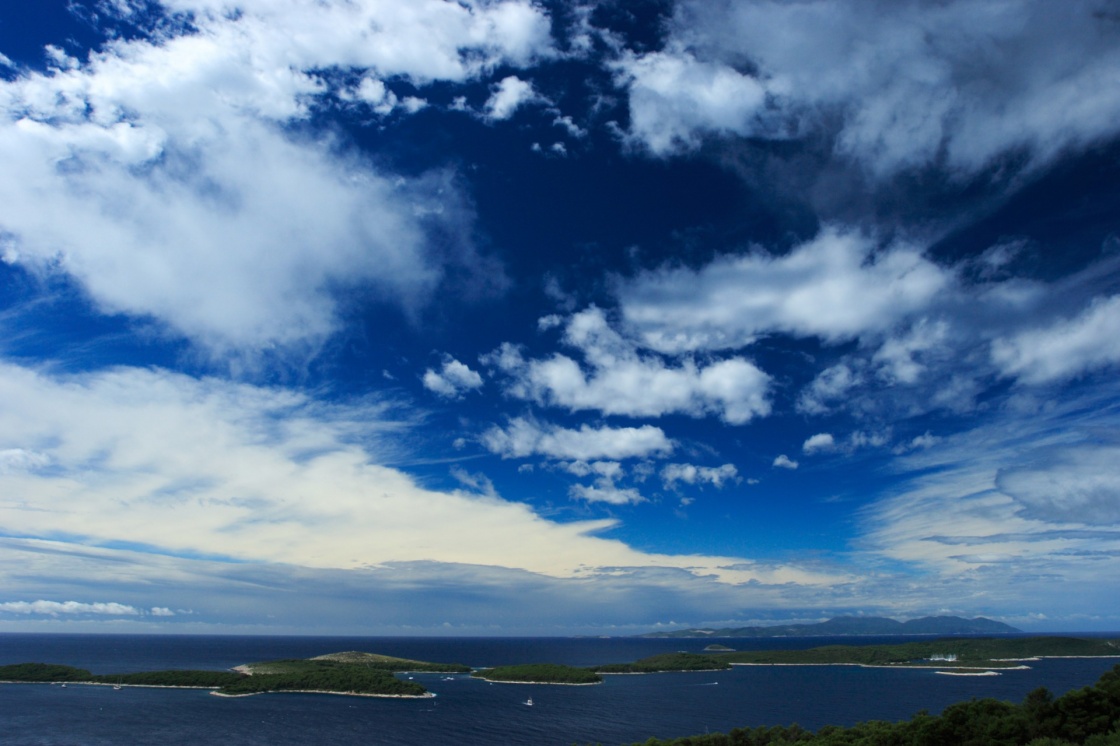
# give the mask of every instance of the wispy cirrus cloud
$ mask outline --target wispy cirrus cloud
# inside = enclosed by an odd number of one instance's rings
[[[224,562],[281,563],[308,568],[358,569],[393,562],[434,562],[501,566],[554,577],[593,576],[605,567],[676,567],[738,583],[753,578],[742,558],[648,553],[596,534],[617,524],[614,519],[556,523],[537,514],[528,504],[502,498],[493,488],[442,492],[426,489],[400,470],[381,465],[396,453],[391,436],[410,426],[393,418],[389,404],[370,400],[325,403],[298,391],[191,377],[163,370],[127,368],[56,377],[4,362],[0,367],[0,397],[10,403],[0,411],[0,445],[22,444],[50,458],[50,469],[0,472],[0,523],[10,535],[90,546],[127,546],[157,556],[202,557]],[[667,451],[671,444],[657,428],[633,428],[631,445],[618,446],[628,431],[543,431],[529,451],[569,457]],[[624,492],[606,494],[606,484],[585,499],[618,499]]]

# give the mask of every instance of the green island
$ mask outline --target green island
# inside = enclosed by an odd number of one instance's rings
[[[545,663],[546,664],[528,664],[504,666],[482,669],[472,672],[473,677],[499,683],[565,684],[574,685],[599,684],[603,679],[592,669]]]
[[[712,655],[703,655],[691,653],[669,653],[652,656],[630,663],[600,665],[593,668],[597,673],[608,674],[651,673],[697,671],[725,670],[731,667],[729,663]]]
[[[1029,693],[1019,705],[986,697],[950,705],[939,715],[933,716],[923,711],[902,722],[866,721],[850,727],[826,726],[813,732],[796,725],[731,729],[730,733],[713,733],[666,740],[651,738],[638,746],[876,746],[1089,746],[1120,746],[1120,664],[1101,676],[1095,685],[1071,691],[1056,699],[1048,689],[1040,687]]]
[[[403,672],[467,673],[471,667],[458,664],[431,663],[367,653],[343,652],[306,659],[277,660],[241,665],[230,671],[173,670],[117,674],[94,675],[87,670],[56,664],[29,663],[0,666],[0,681],[26,683],[70,683],[100,685],[213,689],[215,695],[233,697],[272,692],[310,692],[389,697],[418,697],[431,696],[420,684],[399,679],[393,674]]]

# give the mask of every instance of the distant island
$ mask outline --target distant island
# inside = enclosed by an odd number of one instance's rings
[[[1010,625],[981,617],[970,619],[953,616],[924,617],[903,622],[883,617],[847,617],[833,618],[821,623],[765,626],[753,626],[734,628],[696,628],[665,632],[655,632],[639,635],[646,638],[749,638],[884,635],[990,635],[1023,633]]]
[[[823,665],[905,666],[926,667],[950,670],[983,668],[987,669],[1020,666],[1026,661],[1048,657],[1120,657],[1120,641],[1051,636],[1012,638],[939,638],[892,645],[831,645],[802,650],[741,651],[728,653],[711,653],[710,657],[735,665]]]

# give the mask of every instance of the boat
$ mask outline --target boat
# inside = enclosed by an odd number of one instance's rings
[[[528,706],[533,706],[534,703],[532,698],[530,697],[523,703]]]

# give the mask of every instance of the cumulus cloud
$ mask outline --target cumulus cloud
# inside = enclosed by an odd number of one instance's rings
[[[506,428],[492,427],[482,435],[482,442],[491,452],[499,454],[504,458],[522,458],[537,455],[555,459],[569,459],[582,462],[597,459],[621,459],[669,454],[673,449],[673,443],[660,428],[651,425],[615,428],[606,426],[595,428],[585,424],[575,429],[540,423],[531,418],[511,418]]]
[[[573,358],[560,354],[538,360],[526,360],[518,349],[507,344],[485,359],[511,377],[507,390],[510,395],[544,405],[564,407],[572,411],[594,410],[607,414],[635,416],[659,416],[672,413],[681,413],[696,417],[714,414],[731,424],[742,424],[770,412],[769,392],[770,377],[749,361],[739,356],[702,364],[687,358],[676,364],[669,363],[657,356],[640,354],[634,345],[611,327],[603,311],[595,306],[571,315],[563,336],[567,344],[581,352],[589,371]]]
[[[664,466],[659,475],[666,486],[671,487],[679,481],[690,485],[701,484],[710,484],[721,489],[725,483],[738,479],[738,471],[735,465],[729,463],[716,467],[707,467],[681,463],[672,463]]]
[[[472,370],[466,365],[447,355],[439,372],[429,368],[422,378],[423,385],[429,390],[444,398],[454,399],[460,398],[467,392],[479,389],[483,386],[483,380],[480,374]]]
[[[100,602],[90,603],[71,601],[62,602],[39,600],[31,602],[21,601],[0,603],[0,612],[29,615],[45,615],[49,616],[70,615],[131,616],[136,616],[142,613],[139,609],[129,605],[112,602]]]
[[[615,505],[637,504],[647,501],[636,488],[621,488],[608,480],[603,480],[593,485],[573,485],[569,492],[573,498],[593,503],[597,502]]]
[[[534,90],[530,82],[522,80],[516,76],[507,76],[493,86],[492,94],[484,105],[484,112],[487,119],[497,121],[508,119],[513,116],[517,109],[529,103],[545,100]]]
[[[151,319],[217,352],[316,346],[339,324],[335,292],[353,286],[371,287],[411,309],[438,285],[443,271],[431,230],[465,233],[460,215],[437,209],[449,199],[446,181],[398,178],[349,155],[327,136],[297,135],[285,126],[306,119],[319,100],[341,94],[323,71],[348,69],[368,71],[357,93],[375,107],[397,107],[381,80],[397,76],[416,83],[471,80],[499,63],[524,64],[550,50],[548,15],[530,2],[454,3],[432,0],[410,3],[406,12],[391,4],[368,2],[240,2],[234,14],[226,2],[174,0],[162,4],[167,10],[191,14],[194,31],[112,40],[82,63],[55,54],[53,69],[0,82],[0,157],[9,166],[0,173],[0,227],[12,240],[6,254],[39,271],[62,271],[77,279],[100,310]],[[471,255],[452,259],[472,265]]]
[[[781,454],[775,458],[772,464],[773,468],[780,468],[792,470],[796,470],[799,466],[798,462],[791,459],[786,454]]]
[[[1090,306],[1074,318],[1061,320],[1044,327],[1025,330],[1010,338],[996,340],[991,347],[992,359],[1005,375],[1015,377],[1028,384],[1044,384],[1076,376],[1094,370],[1120,363],[1120,335],[1116,334],[1120,326],[1120,296],[1094,299]]]
[[[984,3],[894,3],[871,0],[736,3],[729,0],[688,0],[678,4],[664,50],[625,57],[619,65],[630,91],[631,135],[659,154],[696,145],[704,135],[724,134],[769,139],[823,133],[835,137],[836,149],[881,174],[942,162],[966,172],[983,168],[999,155],[1021,149],[1041,163],[1070,147],[1081,147],[1117,133],[1120,108],[1108,85],[1120,69],[1120,30],[1105,0],[1084,0],[1062,4]]]
[[[833,227],[825,227],[818,236],[780,257],[760,253],[720,257],[698,270],[668,267],[643,273],[620,287],[619,296],[623,323],[653,349],[669,353],[737,348],[750,344],[763,334],[778,333],[819,337],[831,343],[886,331],[916,311],[926,309],[934,297],[952,282],[952,274],[926,259],[914,246],[898,245],[879,253],[870,236]]]
[[[766,129],[764,123],[767,91],[762,83],[725,65],[699,61],[685,49],[639,55],[627,54],[615,66],[621,82],[629,90],[630,124],[629,135],[633,142],[640,143],[657,155],[695,148],[705,133],[747,134]]]
[[[803,452],[808,455],[819,452],[833,450],[836,446],[834,437],[829,433],[819,433],[808,438],[804,443],[802,447]]]

